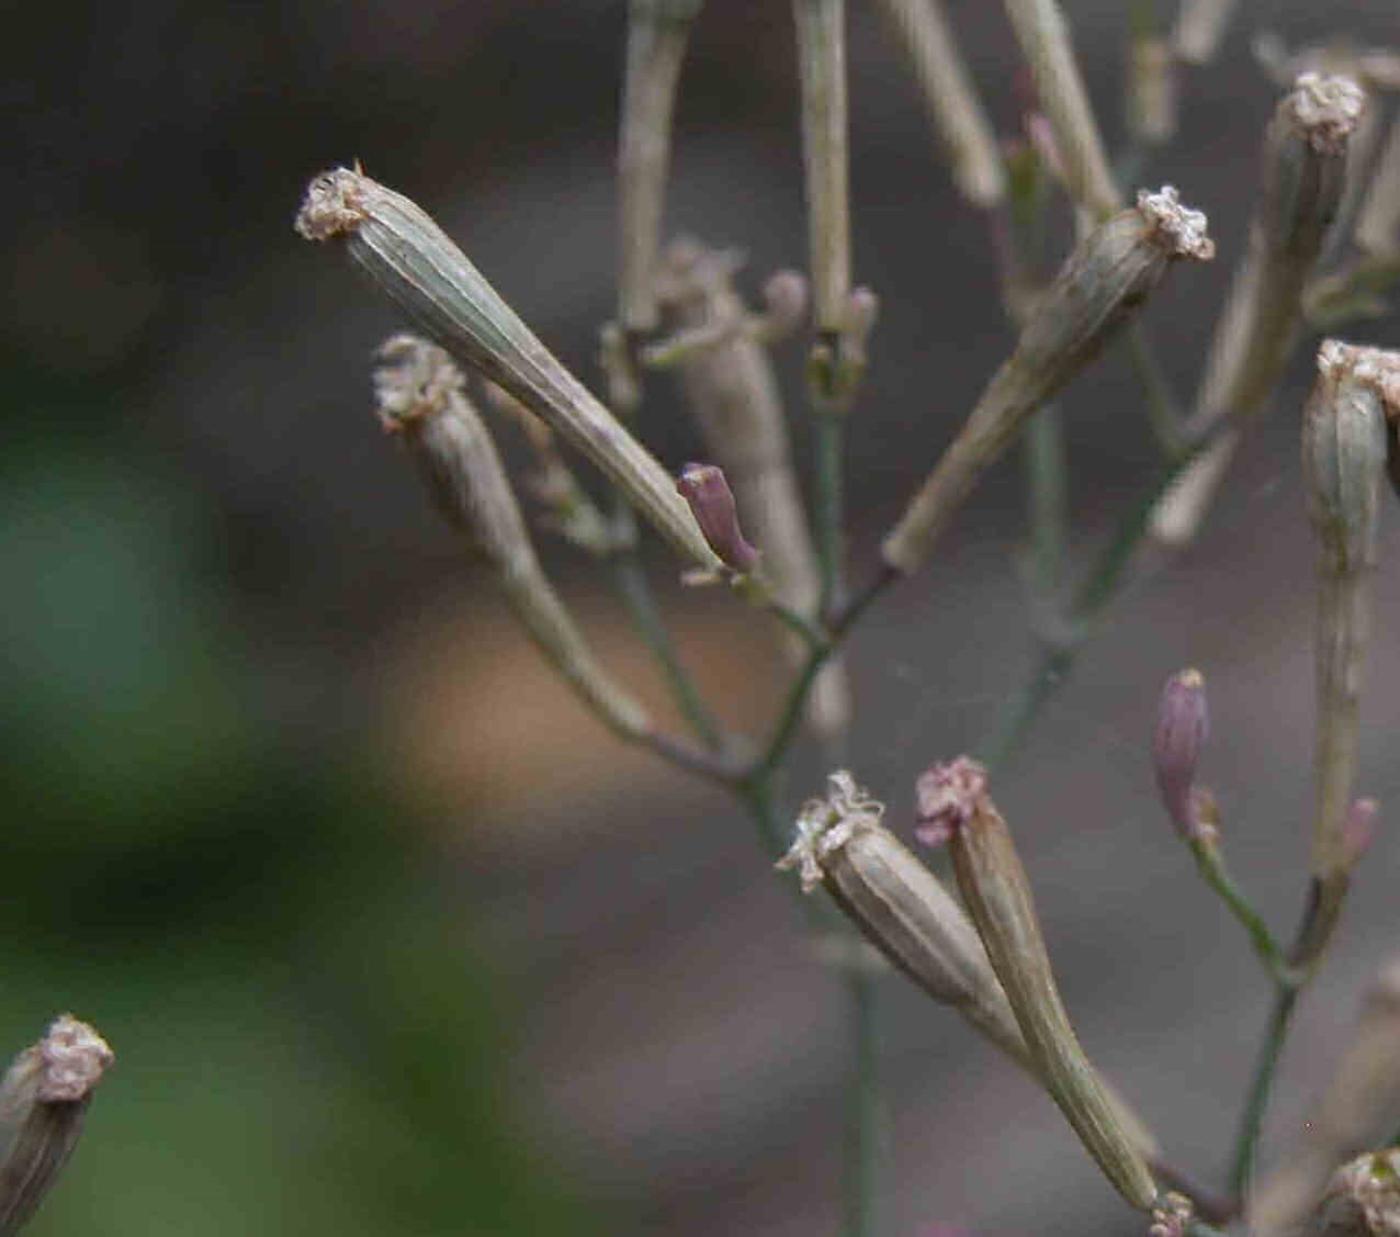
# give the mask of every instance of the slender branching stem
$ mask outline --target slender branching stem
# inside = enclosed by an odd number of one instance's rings
[[[845,418],[841,413],[821,412],[813,418],[815,449],[815,520],[820,579],[818,614],[827,616],[841,603],[843,590],[844,534],[844,462]]]
[[[1202,877],[1210,888],[1219,895],[1227,907],[1244,928],[1261,963],[1278,986],[1291,986],[1295,981],[1295,975],[1284,952],[1278,945],[1262,917],[1228,873],[1217,843],[1196,837],[1189,844]]]
[[[1048,403],[1036,413],[1028,427],[1025,453],[1030,539],[1029,573],[1037,604],[1043,608],[1054,606],[1064,574],[1068,523],[1068,471],[1062,419],[1056,406]]]
[[[1141,322],[1131,322],[1125,332],[1129,356],[1143,393],[1148,422],[1154,437],[1164,457],[1171,461],[1179,458],[1187,447],[1183,429],[1184,419],[1170,385]]]
[[[1252,1177],[1255,1154],[1280,1055],[1290,1026],[1299,991],[1296,983],[1278,983],[1264,1037],[1259,1050],[1236,1140],[1230,1169],[1229,1182],[1231,1193],[1238,1198],[1244,1197]]]
[[[724,748],[724,733],[705,702],[694,680],[683,664],[659,609],[635,546],[635,517],[622,495],[614,493],[613,523],[619,534],[617,541],[621,545],[610,555],[614,584],[635,629],[652,654],[665,679],[670,694],[681,715],[699,740],[712,752]]]

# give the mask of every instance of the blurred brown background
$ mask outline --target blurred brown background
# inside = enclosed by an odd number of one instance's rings
[[[369,412],[368,355],[396,318],[337,261],[293,236],[290,216],[311,173],[351,159],[430,208],[544,339],[591,383],[596,329],[610,311],[614,260],[612,159],[625,6],[615,3],[145,3],[32,6],[7,27],[0,309],[3,635],[0,1046],[13,1053],[63,1008],[97,1022],[120,1054],[68,1176],[31,1231],[58,1234],[815,1233],[835,1230],[845,1047],[839,989],[813,959],[786,891],[730,803],[608,739],[538,664],[490,587],[437,522]],[[1294,426],[1310,367],[1301,347],[1268,425],[1254,436],[1200,546],[1123,597],[996,795],[1025,849],[1068,1003],[1091,1053],[1154,1121],[1172,1156],[1209,1179],[1219,1176],[1268,998],[1244,938],[1197,881],[1153,798],[1145,745],[1161,680],[1186,663],[1207,672],[1216,726],[1206,777],[1222,799],[1235,871],[1283,931],[1302,897],[1311,731],[1311,546],[1299,492]],[[959,201],[935,157],[916,96],[874,12],[851,0],[855,274],[883,298],[870,379],[852,423],[853,561],[858,567],[1008,346],[984,222]],[[887,1232],[914,1235],[939,1224],[1065,1235],[1139,1223],[1118,1205],[1048,1103],[950,1016],[891,979],[881,1066],[890,1085]],[[977,744],[1029,661],[1025,608],[1013,565],[1022,530],[1019,472],[1010,460],[977,493],[931,568],[875,610],[850,647],[860,712],[851,765],[905,830],[920,769]],[[710,0],[681,87],[671,224],[750,254],[745,287],[805,258],[789,6]],[[1189,395],[1252,205],[1259,134],[1277,93],[1248,50],[1254,32],[1395,44],[1394,6],[1244,5],[1218,62],[1185,75],[1181,135],[1146,173],[1209,212],[1220,259],[1173,275],[1146,319],[1180,393]],[[1284,1065],[1268,1146],[1286,1142],[1347,1032],[1363,981],[1400,947],[1393,891],[1397,848],[1383,829],[1331,963],[1305,1002]],[[1092,549],[1148,477],[1153,455],[1131,369],[1116,351],[1067,393],[1077,553]],[[758,729],[775,706],[777,670],[764,632],[721,596],[681,594],[672,561],[652,546],[655,577],[688,656],[732,721]],[[1400,804],[1392,735],[1400,719],[1399,534],[1390,518],[1365,719],[1364,790]],[[999,5],[949,5],[984,100],[1004,133],[1019,127],[1018,63]],[[1114,3],[1070,3],[1078,45],[1110,142],[1117,145],[1127,18]],[[540,539],[609,664],[659,701],[656,683],[589,565]],[[673,389],[657,383],[642,434],[670,466],[698,450]],[[804,755],[788,788],[792,802],[820,788],[821,764]],[[799,441],[798,348],[782,354]],[[1354,335],[1394,343],[1394,316]]]

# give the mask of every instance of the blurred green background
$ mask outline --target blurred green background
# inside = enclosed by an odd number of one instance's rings
[[[64,1009],[98,1025],[119,1053],[73,1164],[31,1228],[35,1236],[830,1231],[835,1205],[843,1054],[840,1007],[750,837],[725,803],[614,745],[550,681],[425,503],[369,415],[368,354],[396,320],[330,256],[295,239],[290,218],[308,176],[351,158],[434,209],[537,330],[592,382],[593,335],[612,301],[612,148],[624,5],[616,3],[145,3],[31,5],[6,28],[0,322],[0,804],[0,1054],[17,1052]],[[1244,948],[1186,874],[1152,803],[1139,736],[1164,674],[1197,660],[1219,688],[1221,789],[1252,804],[1231,841],[1267,909],[1288,916],[1300,885],[1308,732],[1309,547],[1297,494],[1292,430],[1264,432],[1207,550],[1133,599],[1005,791],[1033,819],[1053,803],[1078,827],[1026,829],[1057,957],[1086,1035],[1196,1168],[1215,1164],[1264,1004]],[[851,3],[857,274],[886,304],[851,460],[856,555],[871,544],[1008,344],[981,222],[956,199],[932,153],[918,105],[872,13]],[[939,1013],[900,989],[889,996],[896,1232],[940,1220],[1068,1234],[1123,1219],[1046,1104]],[[891,603],[853,654],[866,718],[856,770],[906,816],[917,770],[976,741],[1021,667],[1024,616],[1010,561],[1020,529],[1017,475],[1007,467],[978,495],[938,571]],[[750,252],[749,284],[804,257],[788,6],[712,1],[697,30],[679,118],[673,222]],[[1148,174],[1210,210],[1222,261],[1166,291],[1152,321],[1174,379],[1187,391],[1248,219],[1259,132],[1275,95],[1247,45],[1266,26],[1296,45],[1337,32],[1394,43],[1394,11],[1381,5],[1259,5],[1238,22],[1219,64],[1189,75],[1181,140]],[[1075,401],[1076,518],[1099,531],[1151,467],[1127,366],[1113,355]],[[690,655],[732,718],[756,726],[773,701],[753,662],[772,653],[718,597],[681,597],[660,554],[656,578]],[[1359,984],[1397,940],[1373,903],[1300,1043],[1291,1122],[1348,1022]],[[951,4],[976,77],[1003,133],[1019,124],[1012,43],[996,5]],[[1115,3],[1070,3],[1092,90],[1115,135],[1127,19]],[[596,582],[555,546],[546,552],[607,658],[655,699],[656,686]],[[1367,790],[1398,789],[1383,737],[1399,720],[1395,649],[1377,651]],[[645,435],[669,464],[687,459],[696,441],[665,390]],[[1016,1189],[987,1185],[988,1163],[1020,1165]],[[791,787],[794,802],[820,784],[810,758]],[[1282,405],[1308,382],[1299,359]]]

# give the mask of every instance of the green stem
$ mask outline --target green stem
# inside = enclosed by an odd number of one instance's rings
[[[1190,846],[1203,879],[1222,899],[1247,932],[1257,956],[1279,988],[1294,986],[1295,980],[1289,962],[1277,944],[1263,919],[1227,872],[1223,858],[1215,844],[1193,839]]]
[[[1030,532],[1031,572],[1036,601],[1044,605],[1054,604],[1064,572],[1068,517],[1068,471],[1062,422],[1057,407],[1048,403],[1034,415],[1028,427],[1025,450]]]
[[[1251,1182],[1256,1150],[1278,1062],[1289,1028],[1299,992],[1296,984],[1286,983],[1277,985],[1273,1006],[1260,1049],[1237,1136],[1229,1180],[1230,1190],[1237,1197],[1244,1198]]]
[[[1043,706],[1053,695],[1072,664],[1077,650],[1073,645],[1041,642],[1038,647],[1033,671],[1003,707],[994,734],[979,748],[984,764],[998,771],[1013,760]]]
[[[814,417],[815,455],[815,521],[820,580],[818,615],[829,615],[842,602],[844,549],[844,487],[843,464],[845,417],[840,412],[819,410]]]
[[[636,630],[651,651],[662,671],[676,706],[697,737],[712,751],[721,750],[724,744],[723,732],[709,711],[693,680],[683,665],[658,608],[635,547],[636,530],[635,515],[620,494],[614,493],[613,522],[618,549],[610,556],[615,584]]]
[[[1129,355],[1143,392],[1150,427],[1162,453],[1168,460],[1174,460],[1182,454],[1186,446],[1183,430],[1184,419],[1158,359],[1152,349],[1141,321],[1135,320],[1127,326],[1126,333]]]

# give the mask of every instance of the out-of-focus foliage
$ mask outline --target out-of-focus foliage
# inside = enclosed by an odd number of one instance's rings
[[[69,1007],[101,1028],[118,1050],[118,1065],[99,1092],[76,1158],[29,1231],[43,1234],[413,1234],[578,1231],[580,1217],[508,1130],[498,1067],[506,1010],[501,988],[473,952],[471,913],[421,852],[413,820],[380,790],[353,746],[334,755],[266,723],[231,609],[209,561],[212,526],[201,500],[125,438],[103,429],[98,388],[56,394],[53,380],[28,382],[16,366],[5,421],[18,429],[0,461],[0,803],[0,1045],[8,1056],[35,1038],[48,1018]]]

